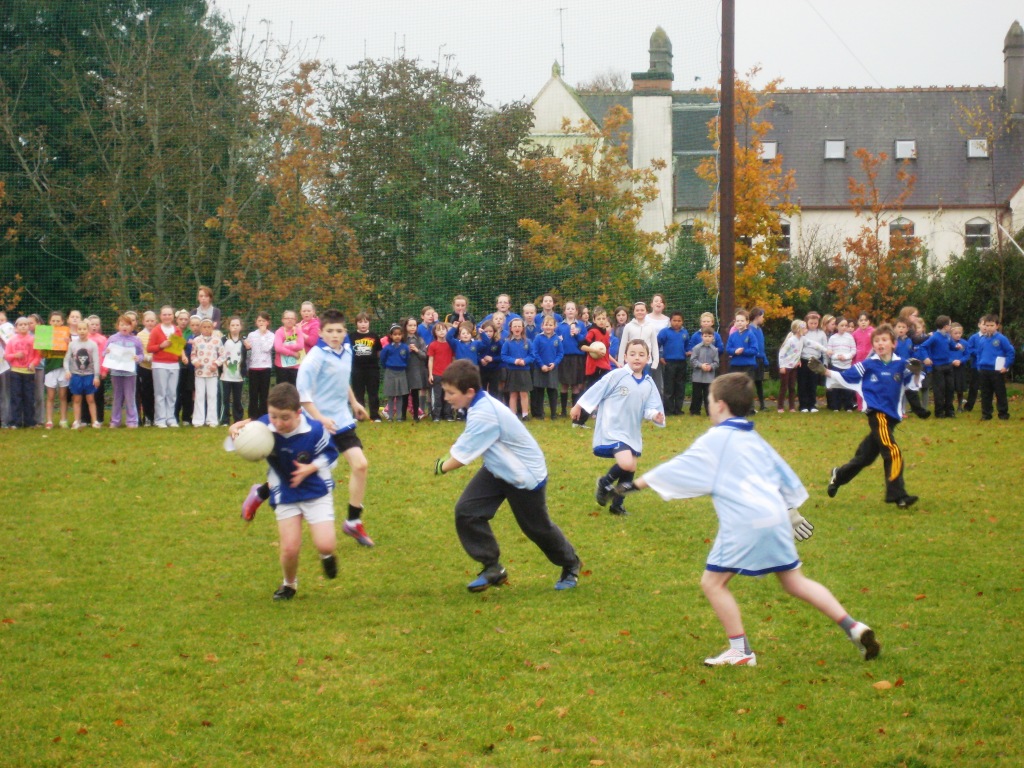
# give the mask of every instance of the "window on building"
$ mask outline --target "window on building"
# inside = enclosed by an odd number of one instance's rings
[[[917,157],[916,140],[912,139],[897,139],[895,142],[895,152],[894,156],[897,161],[902,160],[915,160]]]
[[[787,254],[790,252],[791,244],[790,234],[791,230],[789,222],[780,222],[780,231],[776,245],[778,252]]]
[[[907,239],[914,237],[915,233],[915,226],[912,221],[903,217],[898,218],[889,224],[890,240],[901,237]]]
[[[829,160],[845,160],[846,154],[846,144],[845,140],[839,139],[829,139],[825,141],[825,148],[824,159]]]
[[[760,159],[764,161],[770,161],[776,159],[778,151],[778,142],[773,140],[771,141],[763,141],[760,146]]]
[[[991,247],[991,238],[992,228],[990,223],[984,219],[980,218],[976,218],[967,222],[965,226],[965,247],[968,249],[987,249]]]
[[[974,138],[967,141],[967,155],[969,159],[986,159],[989,157],[988,146],[988,141],[983,138]]]

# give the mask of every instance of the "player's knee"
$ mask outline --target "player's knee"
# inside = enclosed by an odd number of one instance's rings
[[[364,477],[368,474],[368,461],[364,454],[360,452],[350,458],[350,467],[352,474]]]

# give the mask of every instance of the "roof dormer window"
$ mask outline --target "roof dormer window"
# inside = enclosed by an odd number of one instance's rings
[[[912,139],[897,139],[895,142],[895,151],[894,156],[896,161],[909,160],[917,160],[917,155],[916,140]]]
[[[844,139],[825,139],[824,160],[846,160],[846,143]]]

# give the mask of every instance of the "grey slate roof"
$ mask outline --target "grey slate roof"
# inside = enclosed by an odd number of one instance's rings
[[[874,89],[782,91],[774,95],[774,106],[762,114],[774,126],[766,138],[777,141],[784,168],[795,170],[796,188],[793,199],[804,209],[846,209],[849,205],[848,177],[864,178],[854,152],[862,146],[875,155],[885,151],[889,158],[880,169],[878,184],[881,191],[892,193],[899,187],[895,176],[900,164],[893,159],[896,139],[916,139],[917,158],[908,165],[916,180],[915,191],[904,208],[992,207],[994,201],[1004,205],[1024,181],[1024,119],[1012,122],[1010,132],[998,141],[990,159],[967,159],[967,137],[958,130],[957,105],[987,105],[993,96],[997,105],[1002,105],[1002,88],[987,87],[888,89]],[[674,91],[672,124],[675,159],[675,209],[705,210],[712,195],[707,183],[696,176],[695,170],[702,157],[712,153],[707,124],[715,112],[693,107],[714,103],[714,97],[701,91]],[[579,95],[582,103],[594,120],[601,122],[612,104],[631,105],[631,92]],[[824,160],[825,139],[845,139],[847,147],[845,160]]]

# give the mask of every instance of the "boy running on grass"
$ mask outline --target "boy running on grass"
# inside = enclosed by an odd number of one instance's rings
[[[611,514],[627,515],[622,496],[611,494],[616,483],[632,481],[642,449],[641,424],[646,417],[660,427],[665,427],[665,416],[661,398],[652,377],[644,371],[650,357],[647,343],[639,338],[629,341],[623,354],[624,366],[609,373],[594,384],[573,407],[571,413],[574,422],[579,421],[582,410],[591,413],[599,408],[593,439],[593,454],[599,457],[615,459],[615,463],[606,474],[598,478],[595,495],[598,505],[605,506],[612,497]]]
[[[901,509],[910,508],[919,498],[907,493],[903,480],[903,456],[893,433],[903,417],[902,398],[904,389],[917,390],[921,383],[913,381],[921,371],[922,363],[916,360],[904,360],[894,354],[896,336],[891,326],[883,323],[872,332],[871,340],[874,353],[866,359],[842,371],[829,370],[816,359],[809,363],[814,371],[831,378],[847,388],[857,391],[861,396],[861,407],[868,419],[870,432],[859,445],[853,458],[842,466],[833,468],[827,490],[828,497],[835,497],[840,486],[849,483],[881,454],[883,458],[886,490],[885,503],[894,503]]]
[[[507,572],[500,562],[500,549],[489,523],[503,501],[507,500],[522,532],[541,549],[551,562],[563,568],[554,589],[565,590],[577,586],[581,563],[574,548],[557,525],[549,517],[546,502],[547,471],[542,451],[526,427],[502,402],[483,391],[478,368],[466,360],[455,360],[445,371],[441,380],[445,399],[454,411],[466,410],[465,430],[446,456],[435,461],[434,475],[446,474],[483,456],[483,465],[466,487],[455,506],[456,529],[463,547],[469,556],[483,565],[483,570],[466,587],[473,593],[506,583]]]
[[[350,466],[348,512],[342,531],[364,547],[374,547],[374,542],[368,535],[362,522],[363,506],[368,474],[368,463],[356,432],[357,419],[367,420],[367,411],[359,403],[351,386],[354,351],[348,339],[342,312],[330,308],[322,314],[318,341],[304,358],[299,368],[297,383],[302,406],[311,417],[321,424],[331,437],[337,450]],[[259,506],[269,495],[267,486],[254,485],[243,505],[243,519],[251,520]]]
[[[805,540],[811,536],[814,528],[796,510],[809,496],[795,473],[765,440],[754,432],[754,423],[734,414],[749,414],[755,395],[753,381],[744,373],[729,373],[711,383],[708,404],[713,428],[695,441],[688,450],[646,473],[634,483],[621,483],[614,491],[619,495],[650,487],[665,500],[711,496],[720,525],[700,585],[728,636],[730,647],[715,657],[704,659],[707,666],[737,665],[756,666],[756,658],[745,633],[738,604],[727,586],[734,575],[758,576],[774,572],[785,591],[813,606],[840,625],[867,661],[877,657],[881,649],[870,627],[854,620],[826,587],[804,576],[793,539]]]
[[[257,419],[269,426],[274,433],[274,451],[267,457],[269,497],[278,522],[283,583],[273,594],[273,600],[291,600],[297,593],[297,573],[301,543],[301,522],[305,518],[315,546],[320,554],[324,574],[329,580],[337,576],[336,539],[332,491],[334,486],[331,471],[338,459],[338,453],[327,430],[318,422],[306,418],[301,409],[298,390],[288,382],[272,387],[268,396],[268,414]],[[229,429],[233,440],[250,420],[235,422]]]

